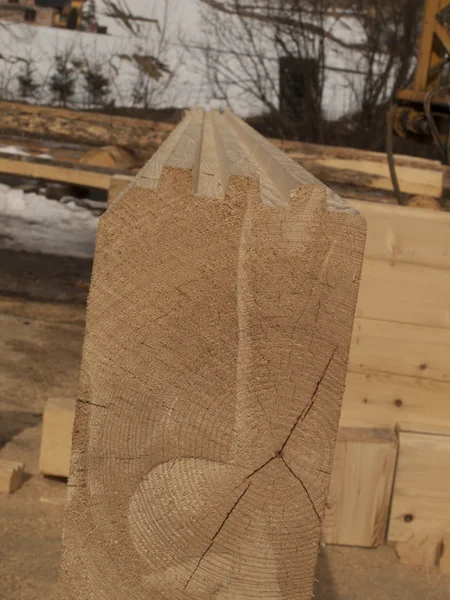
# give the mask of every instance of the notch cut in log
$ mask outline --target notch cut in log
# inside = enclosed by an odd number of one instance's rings
[[[188,600],[231,599],[307,600],[311,593],[339,418],[365,238],[365,221],[357,212],[231,113],[192,111],[100,220],[75,421],[59,593],[59,600],[120,599]]]

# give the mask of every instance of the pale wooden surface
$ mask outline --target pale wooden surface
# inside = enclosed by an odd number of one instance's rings
[[[367,223],[367,240],[365,252],[365,258],[389,261],[391,264],[404,263],[440,269],[448,272],[450,268],[450,214],[410,207],[385,205],[371,202],[363,202],[354,200],[349,203],[363,214]]]
[[[24,467],[23,463],[7,460],[0,460],[0,494],[9,494],[15,492],[22,485],[24,478]]]
[[[389,191],[393,191],[387,160],[385,153],[375,152],[342,147],[323,146],[314,144],[277,140],[273,140],[275,144],[315,175],[330,184],[335,183],[343,183]],[[414,195],[421,194],[439,199],[442,195],[445,174],[448,169],[437,161],[409,156],[395,155],[397,175],[401,190]]]
[[[450,383],[422,377],[413,377],[380,372],[362,373],[347,372],[346,387],[340,424],[346,427],[372,427],[394,429],[398,421],[408,421],[419,425],[424,424],[428,426],[446,424],[450,429]]]
[[[356,315],[341,425],[348,427],[370,427],[395,429],[397,421],[410,421],[417,424],[450,426],[450,288],[450,214],[427,210],[359,202],[351,202],[365,216],[368,228],[366,249]]]
[[[206,129],[202,124],[203,115],[193,112],[134,181],[134,187],[118,198],[101,219],[90,297],[66,513],[59,600],[116,599],[239,599],[302,600],[310,599],[336,435],[364,244],[364,220],[307,173],[230,115],[215,113]],[[204,136],[216,135],[211,154],[202,153]],[[212,167],[215,186],[205,184]],[[211,197],[194,194],[208,187]]]
[[[113,171],[109,172],[103,171],[98,167],[78,166],[71,164],[60,164],[42,159],[16,159],[13,155],[6,157],[0,154],[0,173],[32,178],[63,182],[70,184],[108,190]]]
[[[352,546],[375,547],[384,543],[386,534],[397,452],[397,439],[395,434],[389,431],[364,429],[352,429],[340,428],[338,437],[333,466],[330,489],[327,502],[327,510],[323,524],[323,539],[326,543]]]
[[[409,424],[399,431],[399,452],[393,496],[389,529],[389,541],[398,543],[397,551],[403,562],[414,564],[424,564],[428,566],[437,564],[444,534],[450,530],[450,429],[446,431],[448,435],[442,435],[443,429],[431,428],[430,433],[424,433],[422,425],[419,432],[411,431],[413,425]]]
[[[357,307],[357,316],[379,320],[450,329],[450,257],[448,271],[438,268],[426,267],[403,263],[392,264],[387,261],[364,258],[362,280]]]
[[[69,397],[61,397],[57,398],[49,398],[45,406],[43,416],[43,423],[41,444],[39,462],[39,468],[40,472],[47,475],[67,477],[69,473],[70,456],[75,404],[74,399]]]
[[[439,563],[442,551],[442,534],[411,534],[406,541],[397,542],[395,548],[398,558],[401,564],[413,566],[426,567],[430,569],[436,567]]]
[[[414,377],[420,377],[450,383],[450,329],[423,326],[382,320],[362,318],[356,317],[349,363],[349,371],[367,373],[377,372]]]

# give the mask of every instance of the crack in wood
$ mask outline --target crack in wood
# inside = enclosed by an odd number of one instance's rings
[[[317,510],[314,502],[306,486],[303,482],[301,478],[295,473],[286,461],[283,456],[279,456],[287,468],[290,472],[297,480],[300,483],[304,490],[318,519],[319,523],[323,522]]]
[[[280,449],[276,456],[281,455],[294,432],[299,424],[305,420],[315,403],[317,394],[324,379],[328,371],[332,361],[339,346],[336,346],[323,372],[316,385],[313,393],[311,397],[310,401],[307,406],[298,417],[294,423],[286,439]]]
[[[238,498],[233,506],[227,514],[222,522],[220,526],[212,538],[211,542],[201,556],[196,566],[185,585],[183,589],[186,590],[186,589],[200,566],[201,563],[213,545],[216,539],[238,505],[247,492],[251,485],[251,481],[243,492]]]

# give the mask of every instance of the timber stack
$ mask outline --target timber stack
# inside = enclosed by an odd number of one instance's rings
[[[60,600],[151,598],[162,600],[242,599],[305,600],[310,598],[332,466],[364,248],[365,224],[359,213],[231,113],[191,111],[101,219],[90,296],[79,394],[76,410],[59,594]]]
[[[86,144],[92,146],[115,146],[135,152],[144,151],[148,153],[156,150],[174,127],[172,124],[163,122],[90,112],[8,102],[0,102],[0,133],[4,135],[17,135],[34,138],[46,138],[66,142],[72,144]]]

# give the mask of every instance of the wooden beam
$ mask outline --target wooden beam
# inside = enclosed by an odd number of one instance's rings
[[[73,427],[75,412],[75,402],[73,398],[67,397],[60,397],[58,398],[49,398],[45,406],[43,416],[43,424],[40,453],[39,465],[39,469],[41,473],[48,475],[64,477],[68,477],[69,473],[71,445]]]
[[[425,424],[429,426],[438,425],[444,425],[450,429],[450,382],[444,382],[422,377],[414,377],[397,375],[375,371],[370,373],[360,373],[348,372],[341,419],[341,426],[348,427],[386,428],[393,430],[399,421],[408,421],[419,426]],[[405,361],[409,360],[406,354]]]
[[[87,112],[9,102],[0,102],[0,133],[6,135],[17,135],[27,137],[44,138],[70,142],[72,144],[85,144],[93,146],[117,146],[128,149],[133,152],[140,151],[148,152],[155,151],[174,128],[175,124],[91,112]]]
[[[450,354],[450,329],[438,328],[372,319],[356,318],[349,361],[349,368],[351,372],[368,373],[378,372],[415,377],[422,377],[439,381],[450,382],[450,366],[448,358]]]
[[[24,478],[24,467],[23,463],[6,460],[0,460],[0,493],[5,494],[9,494],[15,492],[22,485]]]
[[[327,510],[323,525],[323,540],[329,544],[369,547],[375,547],[385,543],[397,452],[397,437],[392,431],[340,428],[335,452],[330,489],[327,502]]]
[[[292,158],[328,185],[343,184],[394,192],[385,153],[373,152],[349,148],[337,147],[278,140],[273,141]],[[440,199],[443,193],[445,175],[448,169],[437,161],[408,156],[395,155],[397,173],[401,190],[414,196],[421,195]]]
[[[192,111],[131,185],[101,218],[89,304],[65,523],[59,598],[66,600],[98,597],[208,600],[211,596],[310,599],[334,450],[364,244],[365,224],[357,213],[231,113]]]
[[[350,201],[351,205],[363,214],[368,225],[367,240],[365,258],[388,261],[392,264],[405,263],[450,271],[449,257],[450,253],[450,214],[441,212],[425,210],[418,208],[386,205],[356,201]]]
[[[438,268],[425,267],[406,263],[391,263],[387,261],[375,260],[366,257],[364,261],[362,277],[356,315],[360,317],[386,321],[446,329],[450,329],[450,270],[446,271]],[[436,242],[436,256],[441,250]],[[421,238],[419,233],[416,241],[420,245]]]
[[[5,174],[31,178],[62,182],[85,187],[89,187],[108,190],[110,186],[110,182],[113,175],[117,174],[117,170],[105,169],[80,165],[75,165],[72,163],[63,163],[51,162],[47,160],[27,157],[23,158],[19,158],[14,155],[0,154],[0,174]]]
[[[422,564],[426,566],[436,566],[442,549],[442,540],[449,527],[450,521],[448,508],[450,503],[450,430],[431,428],[427,431],[424,425],[415,428],[410,424],[399,426],[399,451],[389,527],[389,541],[397,543],[397,551],[402,561],[411,564]]]

